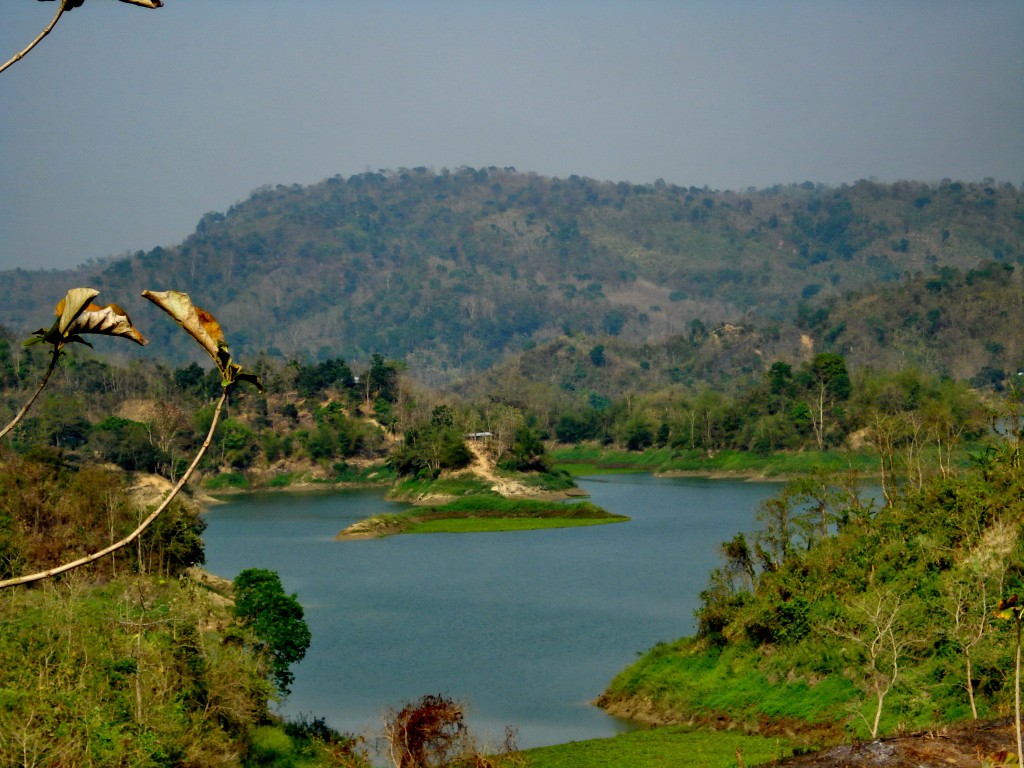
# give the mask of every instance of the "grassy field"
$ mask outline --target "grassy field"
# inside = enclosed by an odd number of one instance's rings
[[[737,752],[741,753],[743,765],[748,767],[791,756],[794,747],[785,740],[750,735],[735,731],[701,730],[683,726],[668,726],[652,729],[629,732],[612,738],[591,740],[528,750],[524,752],[530,768],[664,768],[668,766],[683,768],[734,768],[738,765]]]
[[[851,468],[863,473],[877,472],[877,457],[862,453],[824,451],[782,452],[769,455],[735,451],[719,451],[712,456],[700,451],[679,451],[669,448],[654,448],[639,452],[605,449],[599,446],[581,446],[554,449],[551,454],[558,468],[578,477],[584,475],[643,471],[664,473],[673,472],[686,472],[784,479],[788,476],[804,474],[813,469],[847,470]]]

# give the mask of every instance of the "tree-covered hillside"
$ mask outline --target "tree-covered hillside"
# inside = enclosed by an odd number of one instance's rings
[[[964,271],[945,265],[930,273],[914,275],[894,285],[885,286],[872,292],[859,292],[827,304],[805,319],[812,334],[856,363],[882,369],[916,367],[970,382],[976,386],[1002,388],[1006,378],[1024,369],[1021,319],[1024,314],[1024,289],[1019,272],[1010,264],[988,260]]]
[[[811,311],[805,304],[792,322],[762,326],[724,324],[711,328],[696,320],[687,333],[641,343],[611,337],[563,336],[511,355],[489,370],[467,377],[457,389],[477,398],[486,395],[515,403],[534,403],[553,398],[569,407],[663,390],[709,387],[730,393],[758,379],[777,361],[799,367],[823,351],[841,355],[853,371],[915,371],[962,381],[983,390],[1004,390],[1024,367],[1024,318],[1021,273],[1011,265],[987,260],[966,271],[947,267],[830,299]]]
[[[665,184],[643,185],[545,177],[498,168],[440,171],[418,168],[331,178],[316,185],[264,187],[222,213],[208,213],[182,244],[91,264],[67,273],[12,271],[0,278],[0,322],[18,332],[33,330],[55,302],[54,284],[91,285],[126,306],[141,327],[151,328],[150,308],[131,303],[142,287],[173,287],[189,292],[200,306],[216,307],[238,350],[366,360],[375,352],[406,361],[423,380],[436,383],[493,364],[512,351],[571,332],[627,341],[654,341],[727,322],[773,328],[799,317],[809,328],[821,323],[820,306],[849,292],[918,273],[929,277],[945,268],[968,271],[984,260],[1012,265],[1024,258],[1024,205],[1016,186],[952,182],[880,184],[868,181],[833,189],[809,184],[733,193]],[[153,348],[185,350],[167,328],[152,328]],[[819,330],[837,336],[834,325]]]

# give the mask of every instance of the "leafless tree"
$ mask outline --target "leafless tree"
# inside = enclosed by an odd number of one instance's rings
[[[890,590],[873,589],[856,599],[850,607],[848,620],[835,627],[835,633],[849,641],[862,653],[863,663],[859,669],[851,670],[856,682],[875,698],[875,713],[872,721],[863,718],[870,729],[872,738],[877,738],[886,696],[892,691],[900,672],[900,663],[912,643],[904,627],[900,626],[901,602],[899,595]]]

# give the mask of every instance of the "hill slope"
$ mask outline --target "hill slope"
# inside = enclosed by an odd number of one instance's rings
[[[136,297],[143,288],[184,290],[225,324],[236,350],[367,359],[373,351],[404,360],[426,381],[441,382],[466,371],[484,369],[511,352],[571,331],[638,342],[689,333],[695,324],[784,322],[846,292],[947,266],[967,270],[983,259],[1010,264],[1024,257],[1024,205],[1017,187],[959,183],[883,185],[865,181],[833,190],[809,184],[738,193],[684,187],[601,182],[574,176],[563,180],[493,168],[435,172],[421,168],[328,179],[312,186],[264,187],[224,213],[208,213],[184,243],[65,272],[8,272],[0,275],[0,322],[21,334],[42,325],[65,286],[87,284],[102,290],[102,300],[123,303],[158,348],[188,356],[177,334]]]

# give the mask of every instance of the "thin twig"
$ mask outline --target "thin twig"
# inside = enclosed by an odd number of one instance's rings
[[[22,51],[18,53],[0,67],[0,72],[2,72],[29,53],[38,43],[50,33],[65,10],[65,0],[60,0],[60,4],[55,16],[48,26],[42,31],[38,37],[34,40]]]
[[[1022,737],[1021,702],[1021,689],[1022,615],[1024,615],[1024,608],[1018,606],[1015,617],[1016,621],[1015,679],[1015,726],[1018,755],[1018,764],[1024,766],[1024,737]]]
[[[161,503],[137,528],[125,538],[97,552],[60,566],[33,574],[0,581],[0,589],[45,579],[95,561],[127,545],[136,539],[159,515],[165,509],[186,483],[198,465],[210,444],[228,394],[227,386],[216,406],[209,431],[199,451],[186,472]]]
[[[52,353],[52,359],[36,391],[15,417],[0,433],[0,438],[4,437],[23,417],[27,412],[45,387],[61,355],[59,347],[55,347]]]

